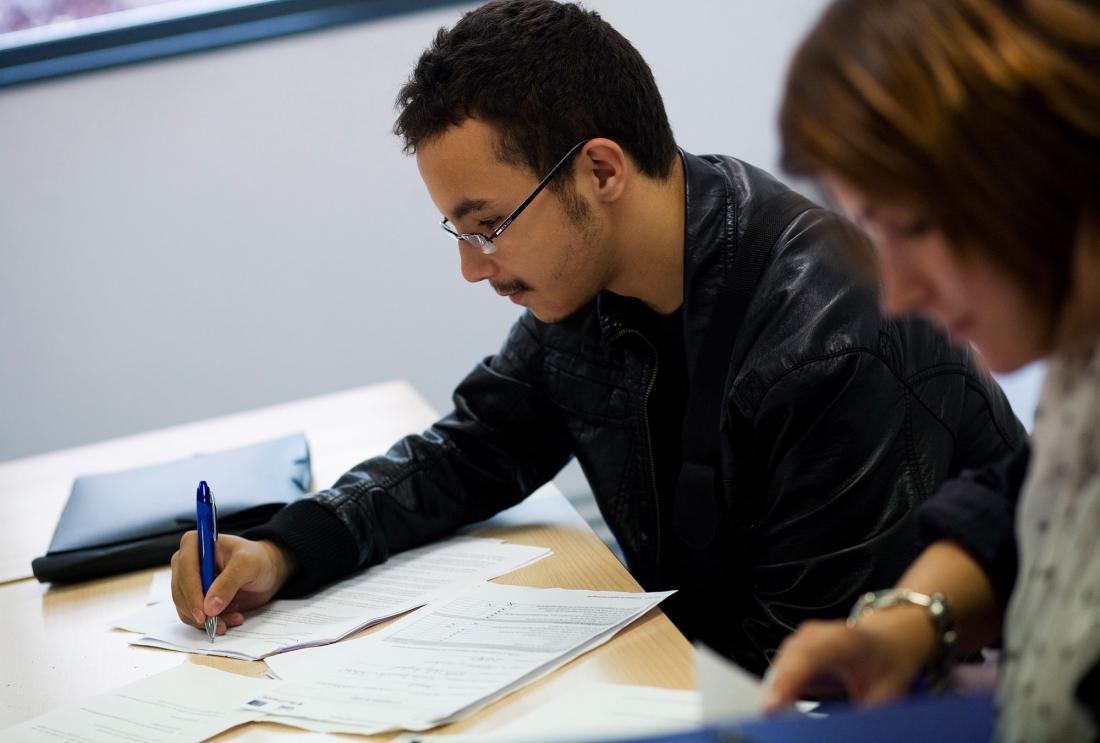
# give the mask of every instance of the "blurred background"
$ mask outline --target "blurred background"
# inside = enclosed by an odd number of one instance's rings
[[[435,31],[478,3],[445,3],[412,11],[391,8],[379,17],[320,30],[0,88],[0,461],[395,378],[406,378],[440,413],[449,410],[451,388],[480,358],[496,351],[519,310],[485,286],[462,281],[455,244],[443,233],[413,164],[391,132],[396,93]],[[690,152],[731,154],[778,173],[775,117],[787,60],[826,0],[731,1],[592,0],[587,3],[634,43],[653,68],[679,143]],[[149,4],[151,0],[12,0],[0,3],[2,28],[0,50],[31,34],[70,33],[81,16]],[[1003,380],[1018,413],[1030,429],[1040,371],[1032,367]],[[572,465],[557,482],[586,515],[595,514],[582,475]]]

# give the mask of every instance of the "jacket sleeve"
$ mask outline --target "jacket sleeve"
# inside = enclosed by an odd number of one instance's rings
[[[1006,605],[1017,576],[1018,554],[1014,527],[1016,508],[1030,458],[1030,446],[1025,443],[1001,462],[983,469],[966,471],[958,478],[945,482],[936,494],[917,510],[917,521],[921,543],[925,546],[942,539],[954,540],[980,565],[989,578],[1002,605]]]
[[[402,438],[385,455],[366,460],[343,475],[333,487],[283,508],[268,524],[245,535],[253,539],[274,538],[289,547],[298,561],[298,572],[283,590],[282,596],[298,596],[353,570],[385,561],[389,555],[430,541],[459,527],[486,518],[513,505],[553,477],[567,461],[573,447],[565,427],[538,385],[542,348],[537,336],[537,322],[528,313],[515,324],[501,351],[478,365],[454,391],[454,410],[423,433]]]
[[[751,422],[750,440],[758,463],[749,514],[745,558],[752,575],[743,629],[754,653],[769,660],[783,637],[806,619],[844,616],[861,591],[891,585],[917,554],[917,536],[911,513],[914,506],[930,495],[936,484],[927,482],[918,458],[951,446],[952,435],[942,426],[927,428],[942,439],[936,444],[925,440],[919,454],[913,444],[914,393],[876,353],[856,349],[806,362],[788,371],[767,389]]]

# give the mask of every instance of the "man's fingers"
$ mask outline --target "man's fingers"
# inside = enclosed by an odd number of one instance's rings
[[[203,606],[203,611],[210,616],[220,615],[233,600],[242,587],[254,579],[257,567],[254,561],[248,558],[248,552],[226,555],[224,568],[214,581],[207,592]]]
[[[197,533],[189,530],[181,539],[180,548],[173,556],[171,561],[172,571],[172,594],[179,618],[189,624],[202,625],[203,618],[196,615],[195,611],[202,612],[203,600],[199,570],[197,544]]]
[[[190,614],[186,607],[186,603],[179,594],[177,589],[176,582],[173,580],[173,602],[179,618],[183,623],[195,626],[198,626],[197,621],[193,614]]]
[[[272,564],[269,550],[256,546],[264,544],[225,534],[216,541],[216,556],[220,571],[204,596],[201,583],[196,532],[184,534],[179,551],[172,557],[172,584],[173,600],[181,621],[202,628],[207,617],[223,616],[229,627],[238,626],[243,620],[242,612],[261,605],[267,601],[277,588],[275,584],[278,565]]]

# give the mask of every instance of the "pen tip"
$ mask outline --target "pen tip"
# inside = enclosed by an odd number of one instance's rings
[[[197,488],[197,495],[205,500],[209,497],[209,488],[206,481],[202,480],[199,484]]]

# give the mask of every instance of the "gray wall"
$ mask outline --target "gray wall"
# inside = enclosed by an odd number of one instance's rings
[[[483,285],[468,285],[459,277],[455,245],[444,237],[412,163],[391,134],[394,95],[436,28],[453,23],[462,9],[457,7],[0,91],[0,460],[398,377],[408,378],[438,409],[448,409],[450,388],[480,357],[496,350],[517,310]],[[773,121],[786,59],[824,0],[737,2],[602,0],[589,3],[636,44],[656,72],[680,145],[694,152],[726,151],[775,171],[778,146]]]

